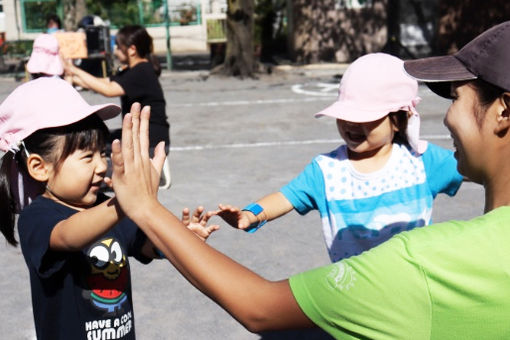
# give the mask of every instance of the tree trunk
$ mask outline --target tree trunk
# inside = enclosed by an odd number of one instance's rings
[[[253,26],[254,0],[228,0],[227,21],[227,44],[225,58],[222,71],[223,74],[231,76],[238,76],[242,78],[247,77],[253,77],[255,66],[253,35]]]
[[[87,13],[86,5],[84,0],[63,0],[63,9],[64,13],[63,28],[67,31],[75,31],[77,28],[79,22]]]

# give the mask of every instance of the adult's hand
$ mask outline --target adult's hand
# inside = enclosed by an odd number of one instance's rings
[[[131,112],[124,117],[122,125],[122,142],[115,140],[112,144],[112,155],[113,175],[112,177],[113,187],[122,209],[126,212],[134,213],[140,209],[144,209],[142,205],[158,204],[157,199],[157,194],[160,176],[165,159],[164,142],[159,143],[155,149],[154,158],[151,160],[149,156],[149,129],[150,107],[147,106],[142,109],[139,103],[134,103],[131,108]]]

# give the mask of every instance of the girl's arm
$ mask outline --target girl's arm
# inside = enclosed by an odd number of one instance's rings
[[[123,89],[116,81],[112,81],[108,78],[100,78],[96,77],[81,69],[72,64],[73,63],[69,61],[64,64],[66,74],[70,76],[74,83],[79,85],[85,88],[90,89],[98,93],[107,97],[112,97],[121,96],[125,94]]]
[[[54,250],[63,251],[77,251],[92,243],[114,226],[124,215],[115,197],[104,202],[94,207],[81,211],[62,221],[57,224],[52,231],[50,237],[50,248]]]
[[[309,327],[314,325],[300,309],[291,291],[288,280],[273,282],[264,279],[201,241],[181,223],[181,221],[157,201],[157,191],[150,185],[152,174],[148,153],[148,127],[149,111],[143,110],[140,122],[140,110],[132,110],[132,114],[127,114],[123,120],[122,149],[118,140],[112,144],[112,161],[114,166],[113,179],[114,189],[121,206],[171,262],[192,284],[219,304],[248,329],[255,332],[266,330]],[[159,155],[154,159],[165,157]]]
[[[257,215],[254,215],[251,211],[242,210],[235,206],[220,204],[217,214],[224,219],[227,223],[236,228],[245,229],[249,227],[250,225],[259,223],[263,221],[270,221],[288,213],[293,210],[293,206],[281,192],[274,192],[255,202],[262,207],[263,211]]]

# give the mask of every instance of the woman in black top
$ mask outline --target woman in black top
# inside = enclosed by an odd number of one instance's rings
[[[66,74],[71,76],[74,84],[87,88],[108,97],[120,96],[123,115],[130,111],[131,106],[134,102],[138,102],[143,106],[151,106],[151,113],[149,129],[151,153],[159,141],[165,141],[166,151],[169,152],[170,139],[169,132],[170,128],[165,109],[166,104],[163,92],[158,79],[161,69],[158,62],[152,54],[153,48],[152,38],[143,26],[135,25],[128,25],[120,29],[116,36],[116,46],[114,54],[123,66],[119,72],[109,78],[98,78],[77,67],[68,61],[65,67]],[[120,130],[112,131],[112,140],[120,137]],[[163,186],[169,186],[169,178],[163,178]]]

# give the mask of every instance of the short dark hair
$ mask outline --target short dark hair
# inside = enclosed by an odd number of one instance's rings
[[[119,30],[116,37],[116,42],[118,46],[121,50],[126,49],[133,44],[135,46],[138,54],[141,58],[147,58],[152,65],[155,72],[158,76],[161,74],[161,67],[158,60],[153,53],[153,40],[144,27],[139,25],[126,25]]]
[[[56,14],[49,14],[46,19],[46,26],[52,21],[56,23],[58,27],[58,29],[60,29],[62,28],[61,21],[58,15]]]
[[[390,120],[393,125],[397,127],[398,131],[394,134],[393,142],[399,144],[409,144],[407,136],[408,114],[408,112],[404,110],[400,110],[389,114]]]
[[[481,126],[485,113],[489,106],[505,92],[502,88],[485,81],[481,79],[478,79],[468,82],[468,85],[471,86],[477,95],[477,101],[476,105],[474,109],[475,115],[476,120],[478,125]]]

